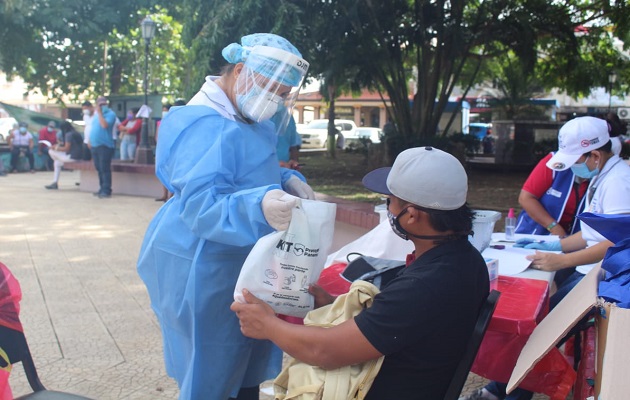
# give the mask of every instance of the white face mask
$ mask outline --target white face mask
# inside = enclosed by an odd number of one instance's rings
[[[255,122],[259,122],[270,119],[276,112],[278,110],[279,104],[283,102],[283,98],[272,93],[265,91],[255,84],[246,94],[237,94],[236,99],[240,112],[246,117]]]
[[[91,111],[88,109],[84,109],[83,111],[82,109],[83,115],[88,116],[92,115],[91,114]]]

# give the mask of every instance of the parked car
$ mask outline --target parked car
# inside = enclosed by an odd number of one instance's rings
[[[328,132],[328,119],[318,119],[310,122],[303,128],[297,130],[302,140],[302,144],[301,148],[324,148],[327,146]],[[345,139],[349,136],[353,136],[354,132],[357,128],[355,123],[351,120],[335,119],[335,127],[343,134]]]
[[[382,129],[374,127],[357,127],[351,136],[345,136],[345,148],[357,147],[362,145],[362,143],[369,144],[376,143],[380,143],[381,139],[384,134]]]

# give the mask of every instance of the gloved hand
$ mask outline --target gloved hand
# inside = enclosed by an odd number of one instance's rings
[[[301,198],[313,200],[315,199],[315,194],[311,187],[307,184],[294,175],[293,174],[284,184],[285,188],[288,193]]]
[[[292,209],[299,204],[299,198],[298,198],[278,189],[274,189],[266,193],[261,203],[263,214],[269,225],[280,232],[287,229],[291,220],[292,214]]]
[[[521,247],[527,249],[534,249],[550,251],[562,251],[561,243],[559,240],[553,241],[542,241],[531,239],[525,238],[521,238],[523,239],[518,239],[515,243],[513,247]]]

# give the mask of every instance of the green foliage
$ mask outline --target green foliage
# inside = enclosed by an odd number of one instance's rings
[[[538,141],[534,143],[533,148],[534,159],[536,163],[546,156],[548,154],[553,151],[557,151],[558,147],[558,142],[557,138],[555,139],[547,139]]]
[[[221,54],[221,50],[230,43],[240,42],[241,37],[249,34],[261,32],[276,33],[286,38],[294,44],[300,43],[303,37],[301,21],[302,9],[298,1],[276,0],[244,0],[237,2],[218,0],[181,0],[181,20],[186,21],[183,32],[183,40],[186,46],[190,48],[190,65],[195,67],[189,70],[189,80],[185,88],[185,94],[187,98],[193,95],[203,83],[205,75],[218,74],[222,66],[226,63]]]
[[[539,114],[540,110],[524,108],[516,101],[528,91],[539,88],[542,84],[517,77],[529,77],[541,57],[552,59],[558,55],[569,63],[579,58],[583,49],[575,33],[575,26],[595,21],[604,24],[611,23],[611,7],[603,7],[603,2],[583,2],[578,0],[559,3],[545,0],[522,0],[479,2],[463,1],[393,0],[376,2],[372,0],[340,2],[313,2],[312,5],[337,10],[324,14],[335,16],[335,12],[347,19],[352,26],[339,35],[334,25],[328,28],[340,40],[356,44],[354,51],[348,50],[342,54],[361,66],[361,71],[389,96],[392,105],[391,116],[396,123],[399,134],[388,139],[394,154],[404,149],[424,142],[435,135],[440,118],[456,85],[463,87],[466,94],[471,85],[479,81],[481,68],[486,60],[511,52],[514,56],[514,67],[504,72],[512,74],[506,82],[521,82],[523,87],[506,87],[511,115],[523,113],[528,116]],[[628,16],[628,5],[616,3],[615,17],[621,21],[620,15]],[[329,48],[329,42],[321,41],[316,48],[324,54]],[[561,79],[565,70],[556,72],[555,79]],[[407,90],[410,78],[414,83],[411,93]],[[324,72],[315,65],[314,73]],[[409,107],[410,94],[414,103]]]
[[[455,133],[448,136],[448,144],[452,146],[453,144],[458,143],[463,143],[466,153],[469,154],[477,153],[480,147],[481,142],[476,135],[467,134],[459,133]],[[449,146],[446,146],[445,150],[449,150]]]
[[[19,75],[28,83],[30,88],[39,88],[51,98],[59,98],[68,94],[72,100],[83,94],[142,93],[144,54],[144,44],[140,36],[139,22],[150,12],[145,7],[151,7],[155,1],[137,0],[120,1],[114,0],[76,0],[52,1],[22,0],[2,3],[3,11],[0,15],[0,41],[4,44],[0,49],[0,69],[10,75]],[[181,44],[181,24],[168,15],[168,10],[157,7],[152,15],[157,23],[157,33],[151,47],[154,52],[150,61],[151,80],[160,83],[159,88],[150,84],[155,90],[181,92],[184,65],[187,65],[186,50]]]

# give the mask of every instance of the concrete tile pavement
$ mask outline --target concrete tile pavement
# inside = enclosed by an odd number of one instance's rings
[[[35,174],[23,173],[0,177],[0,260],[9,267],[20,282],[23,293],[21,316],[27,338],[42,382],[50,389],[67,391],[101,399],[175,399],[178,393],[176,384],[164,371],[160,331],[150,306],[147,293],[136,272],[135,264],[146,226],[161,204],[150,198],[114,195],[111,199],[100,199],[77,190],[78,172],[63,172],[60,181],[60,189],[56,191],[45,190],[44,186],[52,181],[52,172],[39,172]],[[18,366],[12,373],[11,384],[15,396],[30,392],[22,368]]]
[[[115,195],[108,199],[100,199],[77,189],[78,172],[62,172],[59,190],[53,191],[43,188],[52,181],[52,172],[11,174],[0,178],[0,261],[9,267],[19,281],[22,289],[21,319],[41,380],[47,388],[75,393],[99,399],[176,399],[178,394],[177,384],[165,374],[163,362],[161,335],[144,286],[136,272],[136,261],[146,227],[162,203],[151,198]],[[19,365],[13,370],[10,381],[15,397],[31,391]],[[485,384],[485,379],[471,374],[464,390],[465,394]],[[261,400],[270,400],[272,396],[261,393]],[[537,394],[536,399],[547,399]]]

